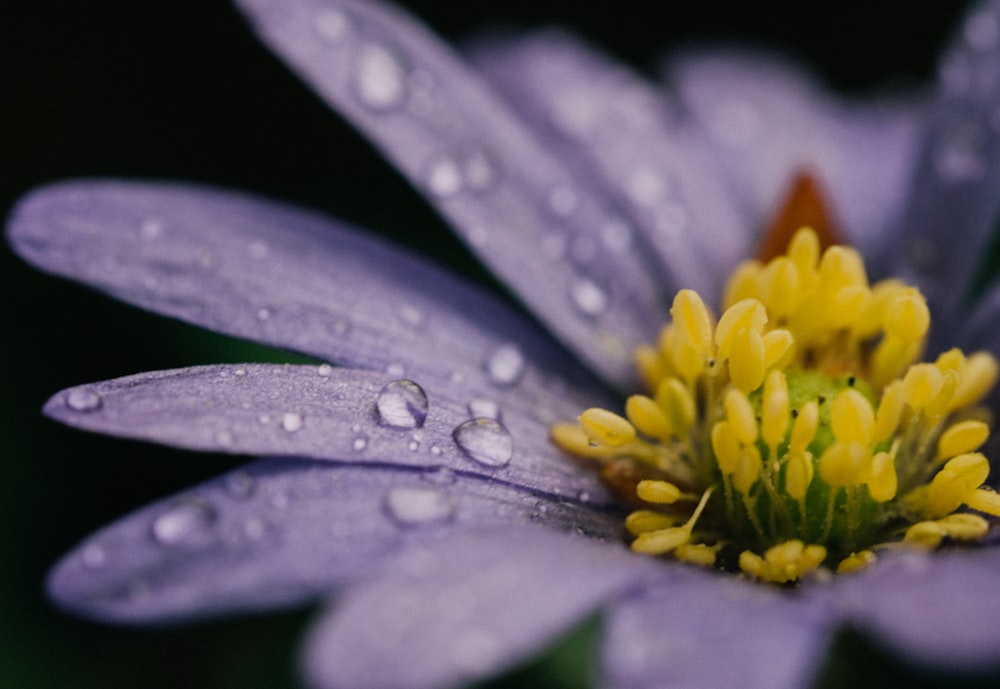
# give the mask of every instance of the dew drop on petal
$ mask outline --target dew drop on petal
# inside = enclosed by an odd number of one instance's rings
[[[272,314],[269,308],[263,307],[258,309],[257,314],[256,314],[259,321],[265,321],[269,320]]]
[[[213,508],[201,502],[191,501],[179,503],[155,519],[152,526],[152,533],[157,542],[164,545],[179,545],[186,544],[193,545],[202,544],[212,539],[214,535],[214,528],[219,516]]]
[[[389,515],[399,523],[405,525],[414,525],[442,521],[449,518],[454,514],[456,506],[453,498],[435,489],[430,488],[408,487],[400,486],[391,489],[387,494],[385,500],[385,508]]]
[[[333,366],[325,363],[321,364],[317,367],[317,373],[322,377],[328,377],[332,375],[333,371]]]
[[[353,440],[352,445],[353,450],[360,452],[366,449],[368,442],[367,436],[362,435],[358,436]]]
[[[299,431],[303,426],[303,419],[300,414],[292,412],[282,414],[281,425],[284,430],[291,433]]]
[[[492,399],[479,397],[470,401],[467,406],[470,417],[475,418],[488,418],[500,420],[500,409],[498,403]]]
[[[496,467],[504,466],[511,460],[513,453],[513,442],[509,431],[498,420],[486,418],[478,418],[466,421],[459,425],[453,432],[453,438],[457,446],[471,459],[485,466]]]
[[[72,390],[66,395],[65,402],[66,406],[74,411],[86,413],[98,410],[102,405],[102,399],[94,390],[87,388],[77,388]]]
[[[595,317],[603,313],[607,306],[608,297],[604,290],[592,280],[585,278],[580,278],[573,283],[570,288],[570,295],[575,307],[588,317]]]
[[[457,194],[463,187],[462,171],[457,161],[449,156],[443,156],[432,161],[425,174],[426,185],[430,192],[439,197],[448,197]]]
[[[495,348],[489,355],[483,365],[489,378],[494,384],[502,386],[509,386],[518,382],[525,371],[526,361],[518,346],[512,343],[505,343]]]
[[[406,70],[398,56],[386,46],[370,43],[361,48],[356,59],[354,79],[353,83],[356,95],[363,104],[374,110],[389,110],[399,107],[404,101],[407,95],[406,78]]]
[[[381,390],[376,401],[376,406],[380,423],[384,426],[395,428],[422,428],[428,414],[429,402],[426,394],[420,386],[411,380],[402,379],[389,382]]]

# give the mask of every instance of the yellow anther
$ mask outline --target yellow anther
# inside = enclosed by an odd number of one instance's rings
[[[814,474],[814,468],[811,454],[800,451],[792,451],[788,456],[785,477],[785,492],[792,498],[799,501],[804,500]]]
[[[820,457],[819,467],[820,477],[834,489],[857,485],[864,482],[868,471],[871,455],[865,446],[857,442],[837,442],[826,449]]]
[[[671,437],[673,430],[669,419],[661,407],[652,399],[643,395],[632,395],[626,402],[625,410],[627,418],[637,430],[647,436],[666,441]]]
[[[883,503],[893,499],[896,495],[898,487],[898,479],[896,471],[894,457],[888,452],[879,452],[872,457],[869,476],[866,482],[870,495],[875,502]]]
[[[697,409],[691,391],[678,378],[671,378],[661,383],[656,392],[656,402],[665,412],[675,435],[682,440],[686,440],[697,415]]]
[[[686,525],[667,528],[640,534],[632,543],[631,547],[633,551],[651,555],[659,555],[667,553],[690,540],[691,536],[691,529]]]
[[[976,352],[968,357],[959,372],[959,380],[951,402],[952,409],[961,408],[979,403],[993,387],[996,384],[1000,367],[995,357],[986,352]]]
[[[788,245],[787,256],[794,262],[800,273],[816,270],[820,254],[820,243],[816,233],[812,228],[802,227],[797,231]]]
[[[956,457],[948,461],[931,482],[927,495],[926,514],[931,517],[941,517],[954,511],[963,503],[977,498],[976,491],[985,481],[989,473],[989,465],[987,460],[981,453],[968,453]]]
[[[597,459],[603,458],[606,452],[604,448],[596,447],[577,424],[565,422],[553,426],[550,431],[551,439],[555,444],[566,452],[578,457],[587,457]]]
[[[838,564],[837,571],[838,574],[845,574],[857,572],[865,569],[874,564],[877,560],[877,556],[872,550],[863,550],[852,554],[844,559]]]
[[[779,371],[771,371],[765,380],[761,407],[761,436],[765,443],[770,447],[776,448],[785,437],[790,418],[788,385],[785,374]]]
[[[923,363],[911,366],[907,371],[903,379],[904,400],[914,409],[922,409],[928,406],[940,393],[944,382],[941,370],[933,364]]]
[[[689,289],[678,291],[670,311],[674,322],[683,336],[692,347],[708,356],[711,349],[713,333],[712,319],[706,306],[698,293]]]
[[[744,494],[748,494],[752,486],[758,481],[762,466],[762,462],[759,451],[755,445],[745,447],[741,450],[737,466],[732,475],[732,480],[734,488],[738,491]]]
[[[720,471],[727,476],[733,474],[738,468],[741,456],[741,443],[731,424],[727,421],[722,421],[715,424],[712,429],[711,436],[712,447]]]
[[[947,534],[946,530],[942,525],[935,521],[922,521],[914,524],[906,530],[903,542],[917,547],[930,550],[938,547]]]
[[[887,306],[897,297],[906,291],[907,286],[899,280],[890,279],[881,281],[872,287],[871,296],[858,318],[852,325],[852,331],[858,339],[870,339],[883,330]]]
[[[955,513],[942,518],[936,521],[943,529],[949,538],[966,541],[978,540],[984,537],[989,529],[989,522],[981,516],[967,513]]]
[[[670,369],[689,383],[696,379],[705,369],[706,359],[706,353],[695,348],[680,331],[678,327],[670,326],[661,331],[659,346],[663,358]]]
[[[875,418],[874,438],[875,442],[880,442],[889,438],[895,433],[901,420],[905,405],[905,390],[901,381],[895,381],[883,389],[882,398],[879,403]]]
[[[792,314],[798,307],[801,300],[799,272],[794,262],[786,256],[780,256],[771,261],[765,268],[762,275],[763,300],[771,313],[778,318],[786,317]]]
[[[952,424],[941,436],[938,441],[937,457],[940,461],[960,454],[973,452],[983,445],[989,436],[989,428],[986,423],[976,420],[966,420]]]
[[[789,438],[789,452],[800,453],[804,452],[815,436],[819,420],[819,410],[817,401],[813,400],[808,402],[799,409]]]
[[[715,564],[718,547],[699,543],[683,543],[675,549],[674,555],[678,560],[702,566],[710,567]]]
[[[675,485],[667,481],[659,480],[643,480],[638,483],[636,490],[638,497],[647,502],[661,504],[671,504],[677,501],[682,495],[682,491]]]
[[[625,522],[626,529],[632,534],[637,536],[641,534],[664,529],[669,528],[678,524],[680,520],[676,517],[652,510],[639,510],[631,513],[626,517]]]
[[[859,392],[851,387],[838,392],[832,403],[830,420],[833,434],[840,443],[858,443],[862,445],[868,445],[873,441],[875,424],[875,415],[870,402]]]
[[[746,299],[736,303],[725,311],[720,319],[715,331],[715,342],[718,348],[718,355],[722,360],[731,357],[730,353],[736,334],[745,329],[752,329],[760,333],[767,321],[766,311],[762,303],[755,299]]]
[[[876,347],[870,359],[871,375],[871,382],[876,388],[885,386],[904,373],[920,352],[921,344],[908,342],[892,337],[885,337]]]
[[[941,389],[931,402],[927,406],[924,411],[929,417],[939,417],[944,415],[952,409],[952,401],[958,382],[958,374],[953,371],[943,371]]]
[[[739,562],[740,568],[746,573],[757,578],[775,583],[795,581],[817,569],[826,557],[826,548],[818,545],[805,545],[801,540],[793,539],[773,546],[766,551],[763,558],[750,551],[745,551],[740,555]]]
[[[870,298],[870,292],[865,286],[857,285],[849,285],[838,288],[827,293],[824,300],[825,309],[824,316],[824,323],[828,330],[837,330],[847,328],[859,318]]]
[[[752,405],[746,395],[739,390],[730,388],[724,399],[724,405],[726,412],[726,417],[732,429],[741,443],[747,445],[754,443],[758,436],[758,426]]]
[[[911,287],[903,290],[887,304],[884,317],[884,328],[887,333],[908,342],[914,342],[921,341],[926,334],[930,324],[930,313],[923,295],[916,289]]]
[[[749,392],[759,387],[763,381],[766,373],[765,362],[766,354],[762,336],[758,330],[748,327],[737,332],[732,341],[729,357],[729,371],[731,380],[734,385],[745,392]]]
[[[988,489],[980,488],[966,496],[964,501],[966,505],[975,510],[989,514],[993,516],[1000,517],[1000,494]]]
[[[723,304],[724,309],[744,299],[760,299],[760,289],[759,278],[762,267],[761,262],[754,260],[748,260],[739,264],[727,282],[724,295]]]
[[[783,329],[775,329],[764,334],[762,338],[765,350],[765,367],[769,369],[779,365],[785,358],[793,348],[794,342],[794,338],[790,331]]]
[[[593,442],[611,447],[617,447],[636,440],[636,430],[628,420],[609,411],[599,408],[591,408],[584,411],[579,418],[580,426],[586,436]]]
[[[648,345],[641,345],[634,350],[633,361],[645,389],[652,391],[667,374],[665,363],[658,350]]]
[[[823,287],[827,289],[851,286],[862,286],[867,287],[868,283],[862,259],[857,251],[848,247],[838,245],[830,247],[825,251],[820,260],[819,269]]]

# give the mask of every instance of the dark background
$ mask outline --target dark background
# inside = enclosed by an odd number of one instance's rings
[[[478,279],[486,279],[423,202],[350,130],[256,42],[235,10],[223,0],[68,1],[36,0],[17,10],[0,9],[0,215],[31,186],[66,177],[103,175],[189,179],[242,188],[324,209],[407,243]],[[49,608],[40,590],[48,565],[90,531],[140,505],[233,466],[233,459],[190,454],[81,434],[42,419],[37,411],[48,395],[65,386],[147,370],[221,361],[282,357],[139,312],[27,268],[3,246],[0,261],[4,291],[0,343],[0,687],[292,687],[294,651],[308,610],[157,631],[109,628],[73,619]],[[816,68],[834,87],[857,95],[880,86],[920,83],[932,78],[935,57],[965,3],[915,4],[853,0],[835,3],[769,2],[652,3],[629,0],[602,6],[551,0],[428,1],[408,4],[449,41],[499,23],[528,27],[554,23],[571,26],[640,69],[651,71],[664,51],[687,42],[739,41],[773,46]],[[826,685],[938,685],[944,679],[907,670],[853,637],[844,638]],[[553,660],[507,678],[507,685],[569,687],[582,678],[580,670],[561,680],[545,674],[561,663],[580,663],[573,652],[588,639],[583,633]]]

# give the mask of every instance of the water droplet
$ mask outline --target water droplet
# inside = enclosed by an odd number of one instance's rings
[[[469,413],[472,418],[488,418],[500,420],[500,409],[497,402],[488,398],[475,398],[469,402],[467,408]]]
[[[320,364],[317,368],[317,374],[323,377],[328,377],[332,375],[334,369],[332,365],[324,363],[325,364]]]
[[[525,372],[526,362],[518,346],[512,343],[506,343],[498,346],[491,352],[484,364],[484,368],[490,380],[495,384],[503,386],[509,386],[517,383]]]
[[[440,446],[436,444],[432,444],[430,448],[430,453],[435,456],[441,455],[443,451]]]
[[[409,487],[400,486],[391,489],[386,496],[385,507],[390,516],[402,525],[415,525],[442,521],[449,518],[454,514],[456,507],[455,500],[450,496],[437,490],[429,488]]]
[[[499,467],[506,465],[513,456],[513,442],[509,431],[498,420],[485,418],[477,418],[462,423],[453,431],[453,438],[460,449],[471,459],[486,466]]]
[[[389,382],[381,389],[376,402],[376,406],[380,421],[382,425],[394,428],[422,428],[428,414],[429,402],[426,394],[420,386],[411,380],[402,379]]]
[[[627,183],[627,191],[633,203],[646,208],[651,208],[659,202],[666,191],[666,182],[654,171],[644,167],[634,169]]]
[[[224,487],[227,494],[231,497],[237,499],[245,499],[251,496],[254,490],[255,483],[253,477],[245,471],[235,471],[225,476],[224,480]]]
[[[580,490],[577,494],[577,498],[580,502],[587,503],[591,501],[592,497],[590,492],[586,490]]]
[[[368,439],[366,436],[358,436],[353,440],[352,447],[354,451],[361,452],[367,447]]]
[[[420,446],[419,441],[415,440],[411,440],[408,444],[408,448],[411,452],[415,452],[419,450]]]
[[[457,479],[455,471],[449,467],[445,466],[436,466],[428,468],[422,472],[421,477],[426,481],[438,485],[450,485],[455,483]]]
[[[265,307],[263,307],[257,310],[257,318],[262,321],[266,321],[270,319],[271,315],[271,310]]]
[[[101,546],[94,544],[90,544],[85,547],[81,553],[81,558],[84,564],[89,568],[96,569],[101,567],[106,563],[107,555],[105,551]]]
[[[66,395],[65,402],[66,406],[74,411],[86,413],[95,411],[101,408],[103,403],[100,395],[90,388],[77,388],[72,390]]]
[[[446,156],[434,160],[428,167],[426,174],[426,181],[428,189],[434,194],[441,197],[453,196],[461,190],[463,185],[462,172],[456,160]]]
[[[176,505],[155,519],[152,526],[152,532],[155,539],[163,545],[199,545],[211,540],[214,536],[213,530],[219,516],[213,508],[200,501],[187,501]]]
[[[242,367],[234,369],[234,375],[238,377],[245,377],[247,374],[247,369]]]
[[[289,412],[282,415],[281,425],[284,430],[288,432],[298,432],[303,426],[303,418],[299,413]]]
[[[406,69],[398,56],[386,46],[370,43],[360,49],[356,59],[354,84],[355,93],[362,103],[375,110],[389,110],[399,107],[403,102],[407,94],[406,81]]]
[[[590,279],[580,278],[573,283],[570,289],[570,296],[575,306],[586,316],[595,317],[601,314],[607,306],[607,296],[604,290]]]
[[[350,20],[344,13],[339,10],[332,8],[322,8],[316,12],[314,20],[314,26],[317,34],[328,43],[335,44],[341,41],[346,35],[350,27]]]

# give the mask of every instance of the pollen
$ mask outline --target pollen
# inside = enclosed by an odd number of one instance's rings
[[[861,255],[854,248],[831,244],[832,231],[805,226],[786,232],[779,248],[773,240],[758,258],[744,262],[734,270],[717,316],[694,290],[678,291],[658,340],[636,350],[636,365],[647,389],[628,398],[622,415],[603,409],[586,409],[575,423],[561,424],[552,429],[553,441],[566,452],[596,467],[609,487],[634,509],[624,523],[634,551],[730,572],[769,584],[789,585],[822,571],[850,574],[874,563],[883,550],[910,548],[926,550],[981,540],[1000,513],[1000,495],[986,486],[991,464],[981,451],[990,436],[990,417],[980,403],[996,382],[1000,366],[990,353],[948,350],[933,360],[921,360],[932,317],[920,290],[894,278],[870,284]]]

